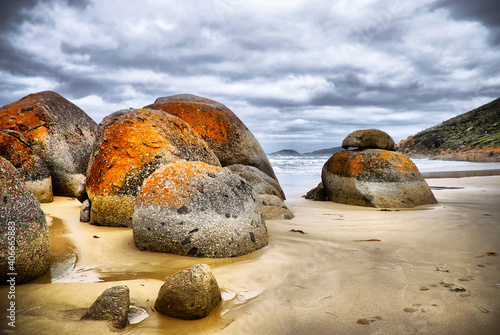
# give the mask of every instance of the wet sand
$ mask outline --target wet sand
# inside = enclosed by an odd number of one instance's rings
[[[51,273],[31,283],[16,287],[16,334],[100,334],[104,333],[149,334],[490,334],[496,334],[500,326],[500,256],[495,255],[500,252],[500,176],[466,178],[428,179],[439,204],[410,210],[388,211],[301,199],[301,194],[288,196],[287,204],[296,216],[293,220],[267,221],[271,245],[250,255],[229,259],[202,259],[138,251],[133,242],[132,231],[127,228],[98,227],[79,222],[79,201],[56,196],[56,202],[41,205],[51,222],[53,265]],[[195,321],[183,321],[162,316],[152,310],[159,289],[166,276],[198,263],[209,264],[223,292],[223,303],[207,318]],[[146,309],[150,315],[148,319],[119,331],[114,330],[104,321],[78,321],[105,288],[123,284],[130,288],[132,304]],[[0,296],[7,296],[7,286],[0,288]],[[2,321],[0,329],[6,329],[6,322]]]

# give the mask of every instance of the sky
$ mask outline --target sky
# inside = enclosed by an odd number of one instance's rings
[[[125,108],[140,108],[152,103],[159,97],[188,93],[216,100],[231,109],[253,133],[267,153],[283,149],[293,149],[302,153],[319,149],[340,146],[342,139],[354,130],[373,128],[384,130],[397,141],[500,97],[500,0],[388,0],[286,0],[280,1],[264,0],[126,0],[1,0],[0,8],[0,106],[16,101],[29,94],[47,90],[55,91],[81,108],[98,123],[107,115]]]

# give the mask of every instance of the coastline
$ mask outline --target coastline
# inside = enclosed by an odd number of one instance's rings
[[[295,219],[267,221],[271,245],[250,255],[229,259],[194,258],[138,251],[134,246],[131,229],[100,227],[78,222],[79,204],[75,199],[57,197],[55,203],[43,204],[42,208],[51,219],[51,235],[59,241],[51,246],[62,262],[60,282],[50,284],[47,275],[29,284],[17,286],[17,321],[16,334],[91,334],[112,332],[107,322],[78,321],[103,290],[114,285],[126,285],[130,287],[132,304],[146,309],[151,316],[140,324],[126,326],[125,332],[132,334],[162,334],[166,332],[178,334],[357,334],[377,333],[392,334],[494,334],[500,324],[500,289],[497,284],[500,276],[500,257],[488,253],[499,253],[500,227],[500,176],[472,177],[463,178],[426,178],[440,204],[410,210],[388,211],[301,199],[301,193],[288,195],[287,205],[294,213]],[[207,318],[196,321],[183,321],[160,316],[152,310],[158,291],[166,276],[198,263],[208,263],[223,291],[223,303]],[[5,295],[6,287],[0,287],[0,295]],[[451,291],[458,287],[466,290]]]

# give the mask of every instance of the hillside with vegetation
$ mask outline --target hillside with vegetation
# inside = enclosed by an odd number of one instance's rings
[[[409,137],[398,144],[398,150],[414,157],[423,156],[441,159],[458,160],[481,161],[500,161],[500,98],[473,110],[450,119],[438,125],[420,132],[414,136]]]

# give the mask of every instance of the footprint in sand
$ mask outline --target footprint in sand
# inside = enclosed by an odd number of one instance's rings
[[[428,309],[429,308],[425,308],[420,304],[413,304],[412,307],[408,307],[402,310],[407,313],[412,314],[419,311],[420,309],[421,313],[427,313]],[[435,304],[433,304],[429,307],[437,307],[437,305]]]
[[[368,325],[373,322],[383,320],[383,318],[379,316],[375,316],[370,318],[369,319],[365,318],[358,319],[356,323],[362,325]]]

